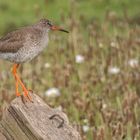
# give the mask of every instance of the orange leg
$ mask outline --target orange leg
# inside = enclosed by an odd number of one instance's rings
[[[16,79],[16,95],[17,97],[21,95],[20,94],[18,90],[18,81]]]
[[[18,82],[16,78],[16,77],[15,75],[16,85],[15,83],[16,91],[16,96],[20,96],[20,94],[18,88]],[[17,71],[16,70],[18,67],[18,65],[14,65],[14,66],[12,71],[14,75]]]
[[[24,94],[25,98],[26,96],[31,102],[32,100],[30,96],[29,97],[28,91],[19,77],[17,73],[17,69],[19,66],[19,64],[14,64],[13,69],[12,71],[16,81],[16,95],[19,96],[20,96],[19,92],[18,91],[18,84],[20,84],[23,90]]]

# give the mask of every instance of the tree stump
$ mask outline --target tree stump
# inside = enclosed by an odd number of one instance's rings
[[[23,98],[19,97],[13,100],[9,106],[7,107],[3,113],[3,115],[2,119],[0,123],[0,140],[81,140],[81,138],[79,134],[73,127],[69,125],[69,122],[67,116],[61,111],[57,109],[54,109],[50,107],[39,97],[35,94],[31,94],[32,100],[33,98],[33,103],[28,101],[24,102],[23,103]]]

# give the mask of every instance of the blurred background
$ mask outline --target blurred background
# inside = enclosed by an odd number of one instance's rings
[[[54,23],[62,26],[71,32],[68,34],[57,32],[50,33],[50,38],[49,47],[40,56],[29,63],[26,63],[20,67],[20,73],[25,84],[46,101],[50,105],[58,108],[66,112],[73,126],[79,130],[83,140],[139,140],[140,138],[140,84],[140,9],[140,0],[60,0],[12,0],[0,0],[0,36],[2,36],[8,32],[19,28],[23,26],[32,24],[42,18],[48,18]],[[12,64],[6,61],[0,60],[0,116],[1,118],[3,109],[15,96],[15,86],[11,71]]]

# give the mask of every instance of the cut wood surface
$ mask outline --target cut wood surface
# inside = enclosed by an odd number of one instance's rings
[[[20,97],[17,98],[13,100],[9,106],[7,107],[3,113],[3,115],[2,119],[0,123],[0,140],[81,140],[81,138],[79,134],[69,123],[67,116],[61,111],[57,109],[54,109],[50,107],[39,97],[35,94],[30,94],[32,98],[33,102],[33,103],[29,101],[23,102],[22,98]]]

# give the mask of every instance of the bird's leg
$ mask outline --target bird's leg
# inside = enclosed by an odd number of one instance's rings
[[[17,73],[17,69],[19,66],[19,64],[14,64],[13,69],[13,74],[15,77],[17,83],[16,84],[16,88],[18,86],[18,82],[20,84],[24,92],[24,96],[27,97],[31,102],[32,100],[30,96],[29,97],[28,91],[21,80]],[[16,91],[18,91],[17,88]]]
[[[32,100],[30,96],[29,97],[28,91],[21,80],[17,74],[16,73],[16,77],[24,92],[24,96],[27,97],[31,102]]]
[[[18,88],[18,82],[15,75],[17,67],[19,66],[15,64],[13,67],[12,72],[14,76],[16,81],[15,85],[16,89],[16,96],[20,96],[20,94]]]
[[[16,79],[16,95],[17,97],[21,95],[20,94],[18,90],[18,81]]]

